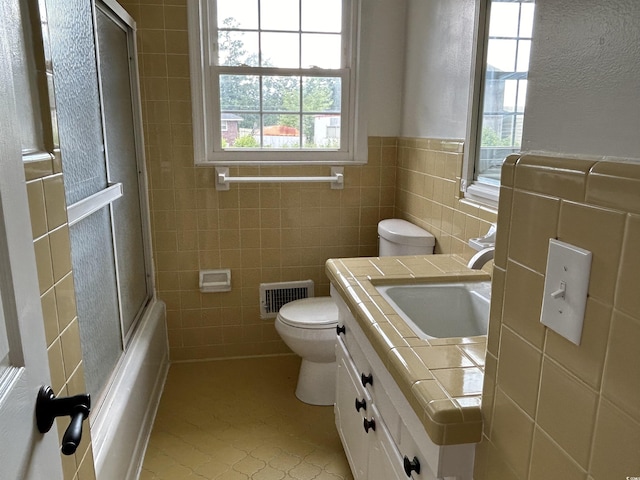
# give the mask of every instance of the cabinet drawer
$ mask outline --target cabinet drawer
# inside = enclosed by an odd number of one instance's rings
[[[347,348],[350,356],[355,366],[355,368],[358,374],[360,384],[362,385],[362,375],[368,376],[372,374],[372,369],[365,355],[354,336],[353,327],[348,332],[344,339]],[[367,384],[366,388],[367,388],[371,391],[372,384]]]

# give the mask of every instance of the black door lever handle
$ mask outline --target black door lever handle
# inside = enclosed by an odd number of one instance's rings
[[[71,421],[63,436],[61,450],[64,455],[72,455],[76,450],[80,443],[82,434],[82,423],[88,416],[90,412],[90,395],[86,394],[81,394],[69,397],[56,398],[50,386],[42,386],[39,391],[36,404],[36,419],[38,430],[42,433],[48,432],[51,428],[56,417],[61,416],[71,416]]]

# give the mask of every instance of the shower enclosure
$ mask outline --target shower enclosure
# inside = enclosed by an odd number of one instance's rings
[[[82,354],[86,385],[95,406],[90,417],[94,456],[98,478],[135,478],[144,449],[168,364],[164,305],[154,297],[141,113],[136,58],[135,23],[125,10],[112,0],[98,0],[94,3],[76,0],[48,0],[47,5],[50,32],[56,102],[68,216],[73,270]]]

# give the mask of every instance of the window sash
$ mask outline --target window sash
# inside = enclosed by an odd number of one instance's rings
[[[236,29],[218,28],[216,2],[212,2],[211,14],[209,18],[209,44],[213,46],[209,59],[210,65],[209,73],[211,81],[212,92],[210,109],[214,113],[211,119],[213,143],[210,147],[215,157],[233,159],[243,162],[247,162],[247,157],[259,158],[275,157],[287,161],[287,157],[297,157],[311,155],[315,158],[326,155],[347,154],[352,147],[349,141],[350,136],[349,125],[351,64],[350,13],[350,0],[342,0],[342,25],[340,34],[341,42],[340,69],[318,68],[288,68],[257,66],[239,66],[219,65],[218,56],[218,31],[256,32],[260,43],[261,33],[280,32],[275,30],[258,28],[240,28]],[[220,81],[221,75],[248,76],[256,76],[262,79],[269,76],[316,77],[341,78],[341,98],[339,114],[341,118],[340,144],[339,148],[305,148],[301,143],[300,148],[289,149],[267,148],[263,146],[253,149],[222,148],[222,133],[220,124],[222,111],[220,100],[221,92]],[[265,125],[262,124],[263,114],[277,114],[279,112],[265,111],[261,91],[259,109],[241,112],[247,114],[257,114],[261,120],[260,131],[261,141]],[[299,119],[300,141],[302,143],[302,116],[313,112],[303,112],[301,104],[300,109],[281,113],[297,115]],[[304,30],[300,22],[297,30],[284,32],[299,35],[298,40],[302,46],[302,34],[318,33]],[[298,61],[301,66],[303,53],[300,47]],[[262,55],[261,44],[258,43],[258,55]],[[225,110],[225,113],[241,114],[240,112]],[[260,19],[262,13],[259,5],[257,14]],[[301,9],[302,1],[297,1]],[[260,58],[259,63],[264,60]]]
[[[348,121],[350,113],[350,105],[349,101],[351,69],[330,70],[310,69],[286,69],[254,67],[248,67],[210,66],[210,75],[213,95],[211,95],[211,111],[216,112],[217,118],[212,118],[212,134],[213,140],[212,151],[219,156],[223,156],[241,161],[246,161],[247,154],[253,157],[260,151],[259,155],[277,152],[277,154],[264,155],[269,157],[278,156],[287,162],[287,157],[294,157],[298,154],[312,154],[316,160],[318,155],[328,154],[348,154],[350,147],[350,128],[351,122]],[[340,148],[306,148],[284,149],[272,148],[238,149],[222,147],[222,134],[219,121],[222,113],[247,114],[256,114],[262,118],[263,114],[289,114],[299,116],[301,129],[303,115],[326,114],[329,112],[302,111],[302,105],[299,110],[286,111],[270,110],[264,110],[261,100],[259,109],[253,110],[227,110],[223,112],[220,103],[220,75],[249,76],[279,76],[341,78],[341,107],[339,113],[341,118],[340,139]],[[265,127],[261,124],[260,132]]]
[[[365,107],[364,98],[366,90],[357,87],[363,80],[359,72],[362,67],[358,58],[361,54],[365,59],[368,55],[356,52],[368,49],[357,40],[363,35],[368,35],[367,23],[361,24],[362,0],[343,0],[343,56],[346,68],[336,69],[284,69],[291,74],[315,77],[328,76],[341,78],[342,89],[341,108],[341,149],[318,149],[308,150],[300,149],[276,150],[272,149],[252,150],[246,149],[222,150],[221,114],[219,94],[219,75],[226,73],[237,74],[241,72],[255,74],[259,72],[248,67],[215,66],[215,53],[218,31],[213,10],[215,4],[210,0],[196,0],[188,3],[189,30],[194,154],[196,165],[318,165],[359,164],[367,162],[367,119],[365,114],[357,114]],[[263,68],[262,73],[282,75],[283,69],[270,70],[265,67],[252,67]]]
[[[484,109],[485,91],[487,75],[487,62],[489,43],[489,39],[503,39],[502,35],[490,36],[490,12],[492,0],[482,0],[477,12],[475,29],[477,41],[474,45],[474,50],[473,54],[475,67],[470,94],[469,111],[467,129],[467,137],[461,188],[467,197],[497,207],[499,196],[499,181],[489,178],[478,177],[479,164],[481,157],[481,152],[493,149],[497,150],[504,149],[504,159],[511,153],[521,150],[519,146],[501,147],[482,146],[482,134],[484,117],[497,113]],[[498,112],[499,115],[513,118],[514,122],[524,117],[524,107],[520,108],[519,97],[513,112]],[[531,36],[525,35],[520,36],[520,25],[517,26],[518,35],[507,39],[516,41],[518,45],[522,41],[531,41]],[[518,67],[514,65],[513,76],[526,81],[527,72],[521,72]],[[536,3],[525,0],[516,3]]]

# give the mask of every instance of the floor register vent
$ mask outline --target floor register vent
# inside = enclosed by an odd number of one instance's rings
[[[291,301],[304,298],[314,297],[314,285],[313,280],[304,280],[304,281],[270,283],[260,284],[260,313],[262,319],[275,318],[278,312],[283,305]]]

